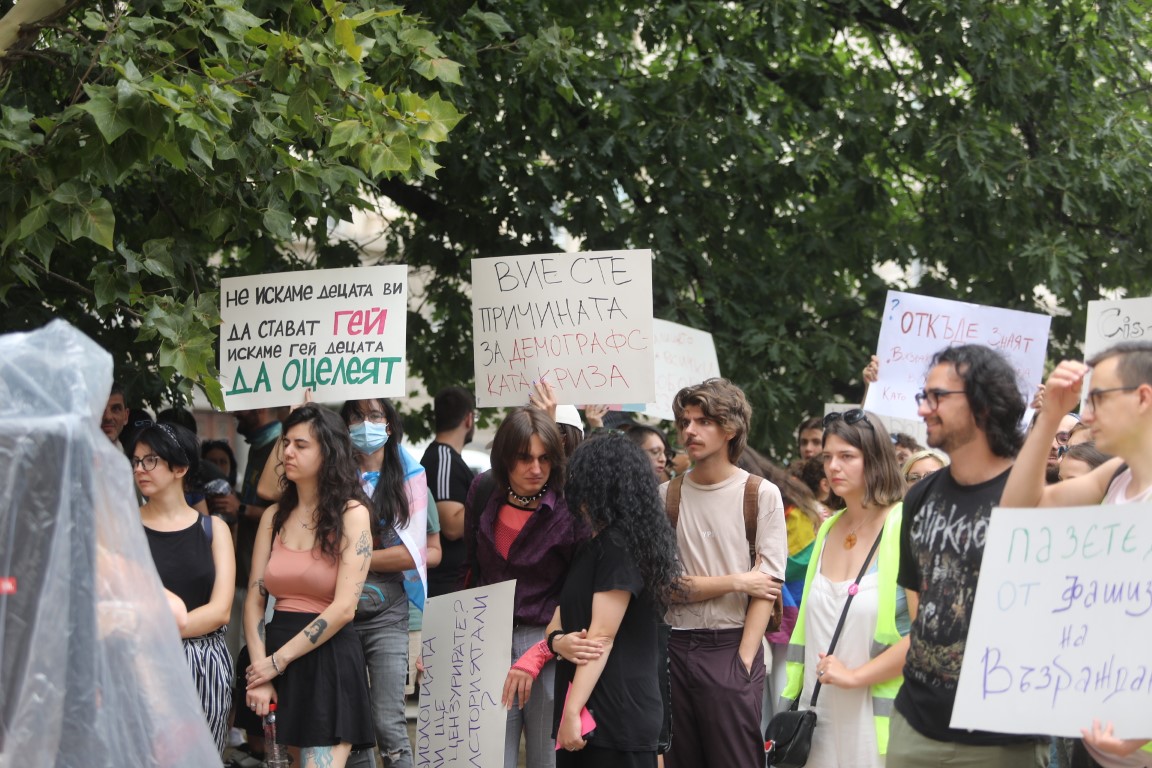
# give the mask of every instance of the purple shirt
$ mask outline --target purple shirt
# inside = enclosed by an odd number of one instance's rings
[[[475,516],[477,512],[474,498],[483,474],[473,481],[467,497],[464,534],[468,545],[469,563],[479,563],[479,574],[473,574],[470,586],[481,586],[516,579],[514,618],[516,624],[545,625],[550,621],[559,602],[559,594],[578,545],[589,538],[587,527],[570,514],[562,497],[553,489],[548,490],[510,547],[507,560],[500,554],[495,545],[495,525],[500,507],[506,502],[507,489],[496,486],[481,513],[478,527]]]

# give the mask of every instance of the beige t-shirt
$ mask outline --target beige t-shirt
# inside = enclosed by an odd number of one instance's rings
[[[679,555],[687,576],[715,576],[747,572],[751,568],[745,529],[743,497],[748,472],[738,469],[729,479],[713,485],[701,485],[694,482],[690,473],[684,477],[676,532]],[[783,502],[778,487],[764,479],[758,490],[758,506],[756,548],[763,572],[783,579],[787,561],[787,537]],[[745,593],[728,593],[720,597],[700,602],[674,604],[668,609],[667,618],[672,627],[682,629],[723,629],[743,627],[749,599]],[[669,483],[660,486],[662,500],[666,498]]]

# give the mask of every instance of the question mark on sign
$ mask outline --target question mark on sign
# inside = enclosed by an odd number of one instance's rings
[[[890,309],[891,311],[895,311],[898,306],[899,306],[900,302],[900,298],[892,298],[892,305]],[[889,320],[893,319],[892,315],[889,315]]]

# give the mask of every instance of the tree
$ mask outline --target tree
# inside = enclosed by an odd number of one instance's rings
[[[794,424],[831,398],[859,399],[859,370],[875,342],[886,281],[876,270],[881,264],[905,271],[895,288],[1033,311],[1047,290],[1068,314],[1055,318],[1052,357],[1067,354],[1082,335],[1085,302],[1115,288],[1148,292],[1152,139],[1148,129],[1151,23],[1139,4],[1056,0],[997,3],[957,0],[888,4],[874,0],[768,0],[733,4],[695,0],[661,3],[538,0],[474,6],[471,1],[421,3],[431,37],[450,64],[440,64],[440,78],[422,83],[467,116],[436,149],[437,174],[362,174],[404,212],[385,232],[386,261],[405,261],[429,276],[425,298],[430,313],[409,315],[409,363],[431,388],[471,379],[468,267],[472,258],[555,251],[562,231],[590,250],[648,246],[656,253],[656,315],[713,331],[725,373],[747,389],[756,410],[753,444],[781,454],[790,450]],[[227,252],[222,268],[256,272],[282,259],[275,238],[252,236],[249,246]],[[352,253],[322,246],[322,264],[348,263]],[[30,206],[16,205],[21,222]]]
[[[1068,314],[1055,318],[1052,356],[1068,355],[1082,336],[1085,302],[1112,288],[1147,291],[1152,181],[1149,103],[1151,21],[1139,4],[1064,1],[1005,3],[947,0],[892,5],[872,0],[775,0],[768,2],[572,3],[532,0],[499,8],[506,27],[478,24],[452,2],[427,10],[448,54],[463,65],[462,83],[449,89],[451,100],[470,115],[440,156],[445,169],[436,180],[383,182],[379,189],[410,213],[401,240],[407,261],[441,275],[429,290],[438,312],[435,323],[417,327],[412,352],[435,383],[470,379],[465,275],[469,258],[555,250],[556,233],[563,229],[589,250],[645,246],[655,250],[656,315],[714,332],[723,371],[747,390],[755,406],[753,444],[782,454],[792,452],[795,424],[833,398],[860,399],[859,372],[876,342],[884,291],[893,286],[931,295],[1035,311],[1048,290]],[[888,263],[911,276],[890,285],[876,270]]]
[[[320,266],[357,264],[356,247],[333,238],[329,223],[370,204],[363,191],[378,179],[403,178],[414,182],[435,175],[437,148],[461,116],[440,94],[445,83],[458,82],[458,66],[438,49],[436,39],[414,15],[364,2],[270,0],[242,3],[237,0],[70,3],[21,1],[0,20],[3,78],[0,100],[0,299],[5,303],[5,330],[34,327],[62,315],[101,341],[144,402],[186,396],[196,380],[220,403],[215,373],[218,278],[222,275],[301,268],[304,263],[287,245],[306,240]],[[11,16],[26,7],[47,10],[25,15],[13,44]]]

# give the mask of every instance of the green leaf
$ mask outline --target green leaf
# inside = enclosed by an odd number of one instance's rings
[[[74,241],[82,237],[88,239],[109,250],[113,250],[113,240],[115,225],[115,216],[110,203],[105,198],[98,198],[86,203],[78,203],[70,208],[67,220],[62,232],[69,240]]]
[[[366,134],[366,130],[359,120],[342,120],[333,127],[330,135],[329,144],[330,147],[335,147],[358,144]]]
[[[480,11],[477,6],[473,5],[466,14],[467,18],[478,20],[486,26],[490,32],[498,36],[509,34],[514,34],[514,30],[509,26],[504,17],[497,13]]]
[[[463,116],[452,104],[441,99],[439,94],[433,94],[431,98],[426,100],[422,111],[427,115],[421,117],[422,122],[417,129],[417,136],[422,139],[434,142],[441,142],[446,140],[450,131],[459,123]]]
[[[337,19],[333,27],[334,37],[336,41],[348,55],[358,62],[363,58],[363,50],[356,42],[356,38],[355,25],[347,19]]]
[[[421,59],[414,62],[412,68],[419,74],[429,80],[438,80],[458,85],[462,84],[460,77],[460,65],[456,62],[446,58],[434,58],[432,59]]]
[[[110,99],[104,94],[105,89],[98,90],[94,87],[86,85],[85,89],[90,99],[77,107],[92,116],[98,129],[106,142],[111,143],[132,127],[130,117],[118,102]]]

